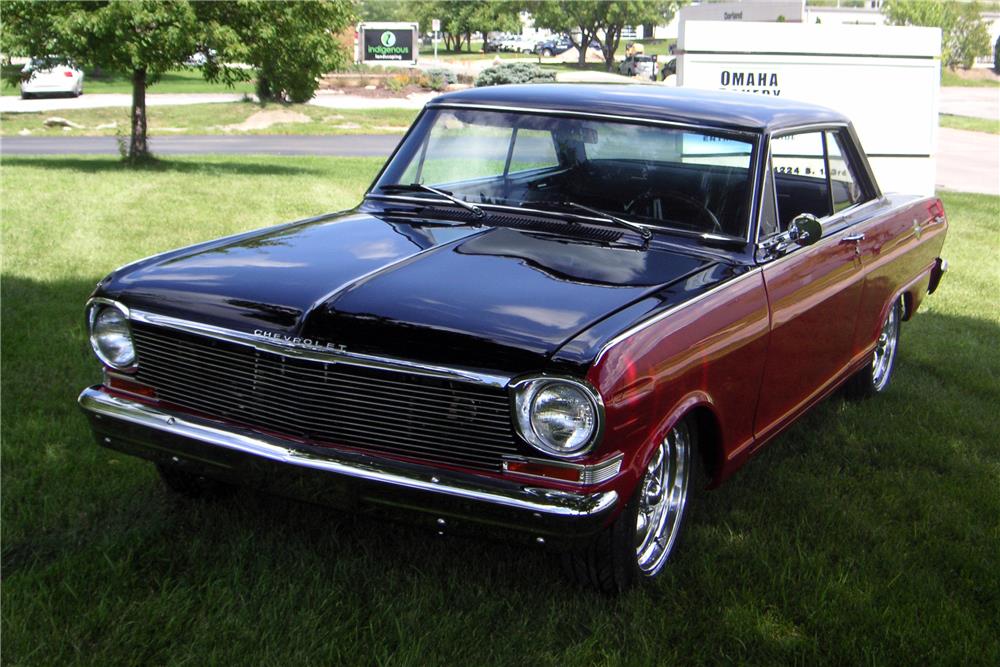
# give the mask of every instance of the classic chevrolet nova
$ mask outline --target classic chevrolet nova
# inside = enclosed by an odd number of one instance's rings
[[[719,484],[812,406],[841,386],[852,397],[876,396],[890,385],[902,325],[937,286],[947,266],[939,255],[948,225],[939,199],[881,193],[848,119],[824,108],[759,96],[642,86],[528,85],[476,89],[440,96],[423,110],[357,208],[170,251],[117,269],[99,283],[86,309],[92,348],[104,367],[104,383],[84,390],[79,400],[100,444],[154,461],[168,488],[191,495],[217,494],[242,483],[334,506],[416,521],[441,534],[478,528],[560,549],[570,575],[602,590],[613,592],[661,573],[702,490]]]

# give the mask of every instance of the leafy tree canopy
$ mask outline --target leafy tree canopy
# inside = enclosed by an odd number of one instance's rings
[[[942,28],[942,62],[949,68],[961,67],[967,69],[973,66],[976,57],[990,54],[990,38],[986,25],[981,16],[981,8],[978,2],[959,2],[955,0],[942,1],[938,0],[888,0],[882,9],[889,24],[896,25],[906,25],[936,27]]]
[[[583,66],[585,62],[586,50],[592,40],[596,40],[601,46],[606,66],[609,71],[613,68],[615,55],[620,43],[621,33],[625,27],[649,24],[657,25],[669,22],[682,2],[675,0],[625,0],[621,1],[595,0],[536,0],[527,5],[534,18],[536,27],[549,29],[554,32],[567,33],[579,51],[578,65]]]
[[[133,86],[131,133],[127,156],[132,163],[148,159],[145,88],[164,72],[182,65],[186,59],[199,50],[209,57],[201,72],[207,79],[231,82],[252,76],[245,68],[226,63],[245,63],[255,67],[269,95],[301,101],[310,98],[316,87],[315,77],[343,61],[344,57],[334,35],[351,22],[352,5],[346,0],[315,0],[285,3],[244,0],[221,2],[192,2],[188,0],[121,0],[114,2],[35,2],[28,0],[4,0],[0,48],[4,53],[27,56],[52,56],[81,65],[130,72]]]

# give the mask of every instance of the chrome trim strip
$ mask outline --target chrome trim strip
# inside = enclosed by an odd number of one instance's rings
[[[542,109],[538,108],[497,105],[487,105],[471,103],[443,102],[436,102],[432,100],[426,104],[424,108],[451,108],[509,112],[533,113],[548,115],[555,115],[627,121],[636,124],[656,125],[714,131],[721,133],[759,137],[764,128],[756,129],[741,128],[737,126],[720,126],[702,123],[690,123],[643,118],[623,115],[576,111],[564,109]]]
[[[352,352],[338,349],[307,345],[297,345],[270,338],[266,339],[251,333],[232,330],[216,326],[138,310],[132,310],[130,320],[173,329],[197,335],[206,336],[290,357],[326,363],[337,363],[410,373],[443,379],[468,382],[502,388],[506,388],[511,380],[509,376],[458,368],[439,366],[406,360]]]
[[[612,347],[681,310],[713,295],[723,289],[728,288],[742,281],[762,272],[762,267],[756,267],[741,275],[726,281],[682,303],[678,304],[647,319],[642,321],[614,337],[602,346],[592,365],[598,365],[605,355]]]
[[[527,486],[509,488],[493,487],[441,473],[422,475],[403,468],[394,468],[390,462],[367,461],[363,463],[338,457],[336,450],[322,457],[296,448],[293,443],[247,430],[232,428],[220,428],[218,423],[193,417],[169,413],[158,408],[112,396],[92,386],[82,392],[78,400],[81,408],[93,415],[121,420],[144,427],[271,461],[401,488],[422,491],[551,516],[566,517],[585,517],[598,515],[612,508],[618,502],[616,491],[590,494],[575,493]]]

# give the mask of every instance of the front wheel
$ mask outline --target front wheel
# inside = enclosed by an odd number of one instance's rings
[[[673,552],[681,535],[692,486],[692,477],[701,478],[698,474],[692,475],[694,452],[697,446],[697,432],[693,422],[685,419],[677,424],[655,450],[629,503],[613,524],[582,550],[566,553],[564,561],[567,571],[579,583],[606,593],[617,593],[627,589],[635,580],[650,580],[658,575]]]
[[[543,56],[548,57],[552,57],[553,53],[551,49],[544,49],[542,53]]]
[[[901,298],[896,300],[890,308],[876,342],[870,364],[865,366],[849,380],[845,388],[848,397],[856,399],[868,398],[884,392],[889,386],[894,368],[898,348],[903,308],[903,302]]]

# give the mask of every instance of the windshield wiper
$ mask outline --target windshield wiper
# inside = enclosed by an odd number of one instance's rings
[[[628,229],[640,235],[646,242],[652,238],[652,232],[648,229],[636,223],[623,219],[601,210],[570,201],[561,202],[561,206],[583,211],[591,214],[604,220]]]
[[[420,183],[412,183],[408,184],[389,184],[379,186],[379,189],[389,191],[395,190],[400,191],[425,191],[439,196],[446,199],[455,204],[470,211],[478,219],[484,218],[486,215],[482,208],[459,198],[447,191],[442,190]]]

